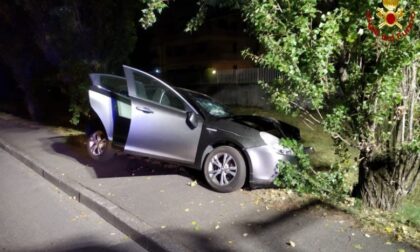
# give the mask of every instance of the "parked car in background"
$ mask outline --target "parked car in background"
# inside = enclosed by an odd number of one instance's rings
[[[90,77],[92,82],[89,92],[89,99],[93,114],[88,133],[87,151],[93,159],[102,161],[109,160],[117,150],[133,155],[154,158],[171,162],[202,171],[208,184],[217,192],[231,192],[243,187],[247,181],[252,186],[271,184],[278,174],[277,162],[294,161],[294,153],[279,143],[279,139],[284,137],[300,139],[299,129],[286,123],[269,118],[248,115],[242,116],[234,115],[223,105],[206,95],[186,89],[176,88],[143,71],[123,65],[125,76],[91,73]]]

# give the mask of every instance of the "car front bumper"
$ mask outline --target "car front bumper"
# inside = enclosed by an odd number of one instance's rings
[[[288,161],[292,163],[296,163],[296,159],[295,156],[285,155],[280,154],[276,152],[273,148],[267,145],[262,146],[250,148],[245,150],[249,158],[250,166],[250,175],[249,182],[251,186],[270,185],[279,174],[278,166],[277,166],[279,162],[284,162]]]

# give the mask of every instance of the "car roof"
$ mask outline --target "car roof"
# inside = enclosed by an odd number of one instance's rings
[[[183,93],[185,93],[197,95],[208,97],[209,97],[208,95],[201,93],[200,92],[189,89],[177,87],[175,88],[178,92],[179,91]]]

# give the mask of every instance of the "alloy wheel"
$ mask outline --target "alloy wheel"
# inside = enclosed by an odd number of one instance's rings
[[[97,131],[90,136],[89,141],[89,149],[92,155],[97,156],[101,156],[105,151],[107,143],[107,140],[102,132],[98,131]]]
[[[216,184],[222,186],[229,185],[235,177],[237,175],[238,169],[235,159],[231,155],[227,153],[218,153],[212,157],[208,167],[209,175],[210,179]]]

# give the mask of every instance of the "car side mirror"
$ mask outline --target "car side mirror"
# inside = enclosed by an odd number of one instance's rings
[[[192,129],[196,128],[198,125],[198,120],[197,115],[193,112],[187,112],[187,117],[186,122],[188,126]]]

